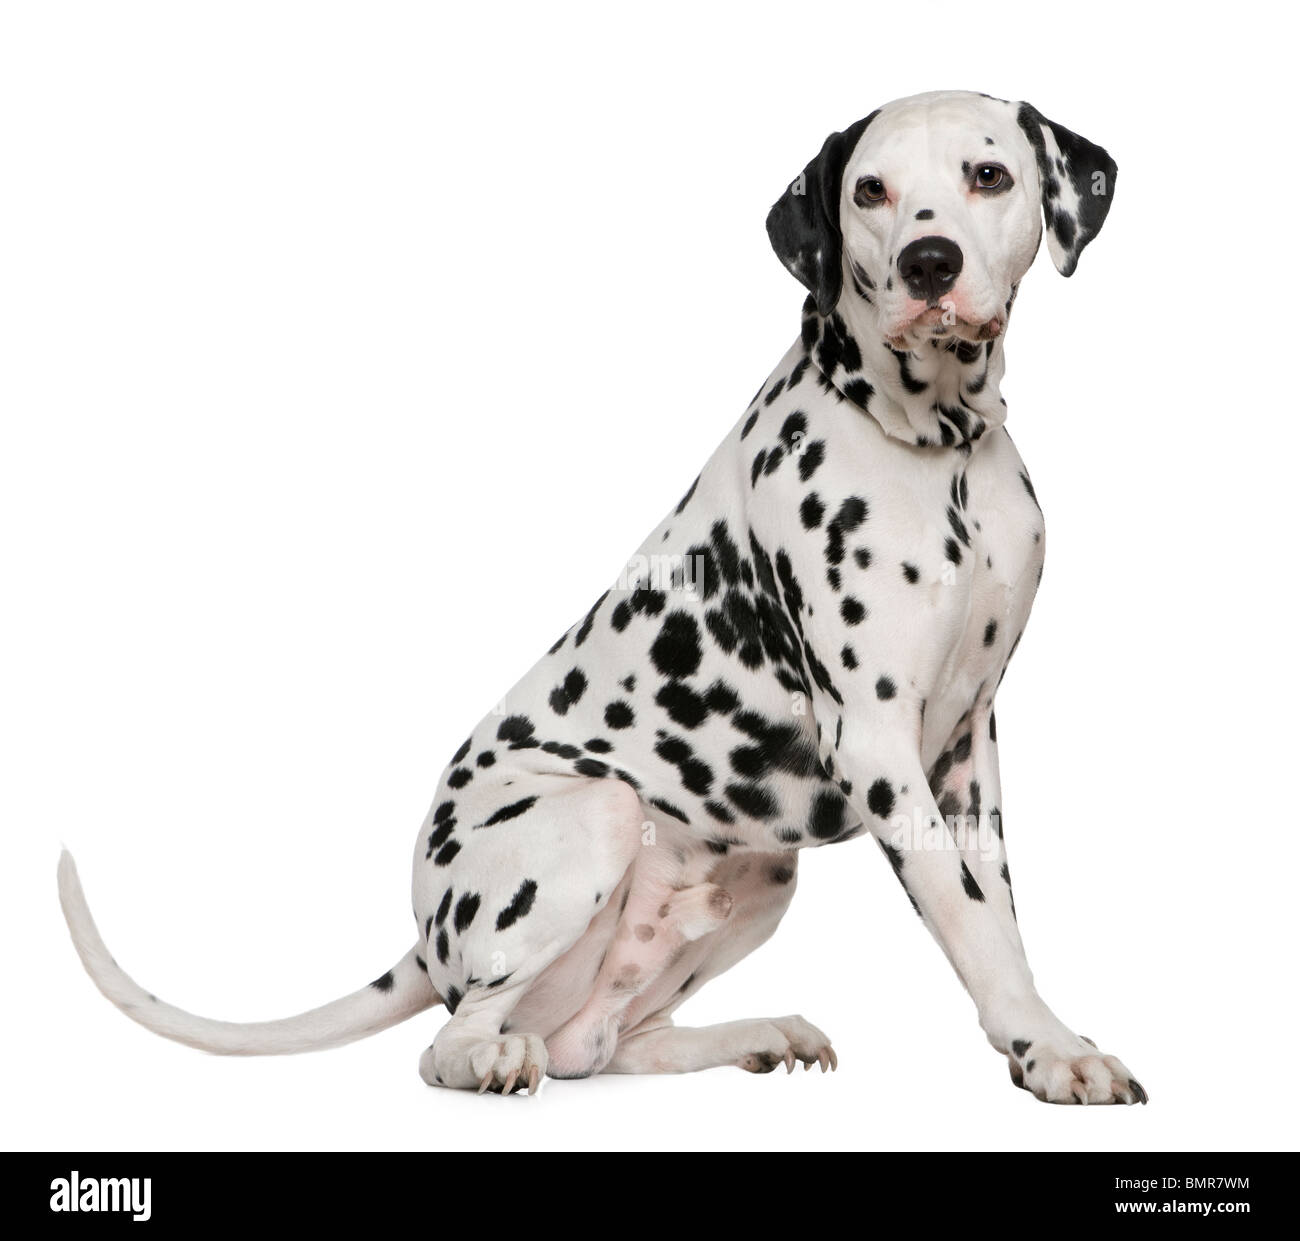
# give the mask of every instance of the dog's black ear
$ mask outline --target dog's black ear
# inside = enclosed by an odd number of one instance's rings
[[[1105,150],[1060,125],[1045,118],[1032,105],[1021,103],[1016,118],[1035,150],[1040,174],[1043,212],[1049,251],[1058,270],[1066,277],[1072,274],[1083,249],[1099,232],[1111,205],[1117,170],[1116,163]]]
[[[838,300],[842,284],[842,238],[839,221],[840,190],[845,163],[876,112],[841,131],[830,134],[816,156],[769,211],[765,225],[774,250],[786,268],[811,291],[821,315],[829,315]]]

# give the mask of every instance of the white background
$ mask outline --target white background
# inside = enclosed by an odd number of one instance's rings
[[[1057,5],[816,5],[606,7],[286,4],[8,4],[0,33],[0,380],[3,384],[3,827],[4,1145],[61,1148],[1269,1148],[1293,1143],[1296,883],[1294,609],[1295,370],[1290,291],[1295,165],[1286,41],[1250,4],[1211,24],[1199,6],[1121,6],[1093,16]],[[113,1011],[81,972],[58,913],[53,872],[61,840],[73,847],[106,942],[142,984],[183,1007],[232,1020],[282,1016],[348,991],[386,969],[410,944],[409,851],[443,763],[471,725],[590,603],[693,477],[797,332],[802,293],[767,249],[764,212],[826,136],[892,97],[945,86],[1021,98],[1112,151],[1121,169],[1111,221],[1068,282],[1041,256],[1021,292],[1008,344],[1010,424],[1047,512],[1050,551],[1035,617],[999,699],[1007,830],[1022,926],[1042,992],[1064,1019],[1128,1061],[1152,1094],[1147,1109],[1050,1108],[1013,1089],[957,981],[870,843],[807,854],[798,898],[775,939],[685,1006],[686,1023],[801,1012],[833,1035],[842,1065],[836,1077],[741,1074],[548,1083],[538,1100],[481,1098],[426,1089],[415,1072],[441,1011],[344,1050],[287,1060],[225,1061],[161,1041]]]

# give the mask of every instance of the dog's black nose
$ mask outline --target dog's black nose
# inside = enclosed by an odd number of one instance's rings
[[[899,256],[898,263],[900,274],[910,294],[916,299],[934,302],[951,288],[963,267],[963,255],[958,245],[950,239],[936,235],[918,238],[904,247]]]

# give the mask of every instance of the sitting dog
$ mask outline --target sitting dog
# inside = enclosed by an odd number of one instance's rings
[[[1067,277],[1108,215],[1117,168],[1106,152],[1021,103],[947,91],[895,101],[830,137],[771,209],[766,228],[779,259],[808,290],[800,335],[686,492],[618,578],[453,753],[415,846],[413,896],[418,940],[397,965],[357,993],[297,1017],[257,1024],[221,1023],[181,1012],[142,990],[112,960],[96,931],[69,855],[59,861],[60,897],[77,950],[99,989],[141,1025],[178,1041],[223,1054],[291,1053],[359,1039],[439,1003],[450,1015],[419,1063],[428,1084],[508,1094],[550,1077],[677,1072],[731,1064],[755,1072],[837,1064],[828,1037],[798,1015],[679,1029],[671,1018],[680,1003],[769,937],[792,899],[800,850],[872,835],[974,1000],[982,1027],[1020,1087],[1055,1103],[1147,1102],[1125,1065],[1061,1024],[1035,991],[1017,927],[1001,821],[994,695],[1025,625],[1043,566],[1045,527],[1029,476],[1004,427],[1003,341],[1015,295],[1044,234],[1055,266]]]

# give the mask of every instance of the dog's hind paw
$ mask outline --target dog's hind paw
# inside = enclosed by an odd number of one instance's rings
[[[444,1085],[506,1095],[526,1089],[529,1094],[536,1094],[546,1073],[548,1059],[545,1044],[539,1036],[531,1034],[509,1034],[494,1040],[485,1040],[470,1047],[459,1065],[440,1070],[435,1063],[435,1046],[428,1049],[421,1061],[421,1075],[430,1085]]]
[[[548,1057],[544,1042],[539,1036],[530,1034],[512,1035],[481,1044],[470,1052],[469,1060],[472,1073],[479,1079],[478,1093],[492,1092],[507,1095],[526,1086],[529,1094],[535,1094],[546,1071]]]
[[[761,1048],[742,1054],[737,1066],[751,1073],[768,1073],[784,1062],[788,1073],[793,1073],[796,1062],[802,1062],[807,1072],[815,1064],[819,1064],[823,1073],[837,1069],[838,1059],[827,1036],[801,1016],[793,1015],[754,1023]]]

